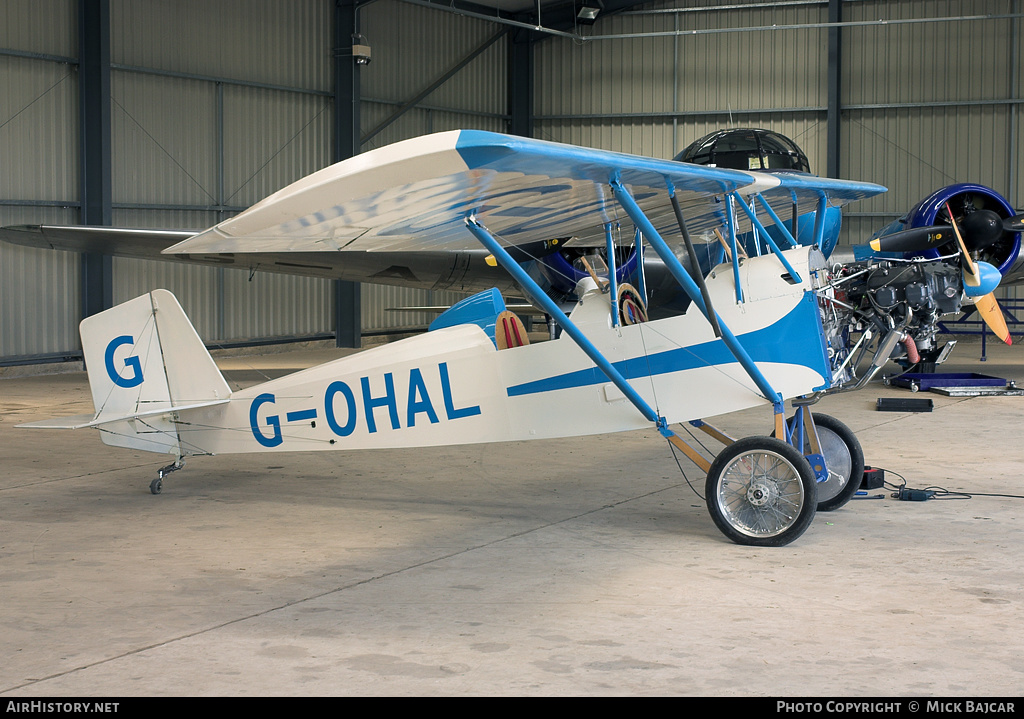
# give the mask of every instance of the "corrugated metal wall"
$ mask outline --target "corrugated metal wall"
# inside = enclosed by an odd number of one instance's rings
[[[115,225],[201,229],[281,188],[331,160],[332,74],[331,0],[183,0],[173,3],[111,0],[113,173]],[[699,136],[723,127],[762,126],[795,138],[821,173],[826,164],[827,29],[785,27],[827,22],[827,2],[785,0],[772,6],[747,0],[704,0],[700,2],[654,3],[597,22],[585,35],[648,35],[581,42],[551,36],[536,45],[536,137],[669,158]],[[843,20],[868,24],[843,28],[839,174],[888,185],[890,194],[850,208],[843,233],[858,239],[909,208],[922,195],[953,180],[988,183],[1015,201],[1024,165],[1020,18],[935,22],[935,18],[1021,13],[1021,0],[846,0]],[[429,132],[464,127],[503,131],[506,125],[507,26],[391,0],[379,0],[361,9],[359,29],[373,49],[373,62],[362,70],[362,127],[366,149]],[[0,5],[0,223],[78,222],[77,0],[5,0]],[[115,263],[115,302],[161,285],[178,293],[203,336],[215,341],[333,331],[332,287],[327,281],[119,259]],[[73,254],[27,250],[0,242],[0,358],[65,352],[77,347],[80,260]],[[363,331],[424,324],[431,314],[386,311],[394,307],[447,304],[459,296],[363,285]],[[479,50],[479,55],[406,112],[403,106]],[[878,24],[879,18],[928,22]]]
[[[731,127],[756,126],[776,130],[796,140],[807,153],[814,171],[826,172],[828,31],[825,27],[788,27],[828,22],[827,3],[810,1],[772,5],[746,0],[701,3],[658,3],[599,22],[588,35],[649,35],[624,39],[600,39],[581,44],[561,37],[547,40],[538,49],[537,99],[538,137],[667,158],[710,131]],[[843,22],[871,24],[843,28],[841,69],[840,174],[844,178],[877,182],[891,188],[887,195],[851,207],[844,224],[844,238],[860,240],[904,212],[929,192],[953,181],[973,181],[992,186],[1015,202],[1022,170],[1020,19],[966,19],[1022,12],[1020,0],[849,0],[843,3]],[[880,24],[879,18],[930,20],[911,24]],[[687,6],[684,12],[663,12],[674,5]],[[940,23],[937,18],[962,18]]]
[[[328,164],[332,156],[333,86],[332,0],[182,0],[174,3],[110,0],[113,225],[128,227],[203,229],[247,207],[280,188]],[[4,224],[79,223],[77,0],[3,0],[0,13],[0,222]],[[114,302],[120,302],[159,286],[175,291],[203,338],[211,342],[333,333],[333,284],[325,280],[114,258]],[[375,61],[363,71],[363,133],[377,126],[498,32],[493,24],[383,0],[361,12],[362,31],[372,44]],[[77,326],[80,315],[80,262],[78,254],[26,249],[0,242],[0,358],[67,353],[78,348]],[[463,127],[504,130],[505,48],[503,36],[411,110],[376,134],[364,149],[428,132]],[[461,298],[458,294],[363,285],[362,328],[367,333],[426,325],[434,313],[389,312],[389,308],[449,304]]]
[[[889,187],[891,192],[853,207],[846,222],[849,232],[857,237],[906,212],[915,202],[939,187],[956,182],[977,182],[994,188],[1018,203],[1015,186],[1023,168],[1019,152],[1011,152],[1015,137],[1020,138],[1020,20],[997,19],[876,25],[848,28],[843,39],[843,84],[842,175],[874,180]],[[850,5],[844,19],[851,21],[871,21],[881,17],[907,20],[928,18],[1003,15],[1021,11],[1021,3],[1010,0],[923,0],[916,2],[858,2]]]
[[[331,7],[320,0],[290,2],[235,0],[146,3],[117,0],[111,2],[113,193],[117,226],[202,229],[250,205],[283,186],[329,164],[331,157]],[[114,302],[123,301],[158,286],[174,291],[206,341],[227,341],[332,332],[332,283],[323,280],[257,273],[250,281],[247,271],[178,266],[159,262],[116,259],[114,267]]]
[[[582,44],[556,37],[539,46],[537,86],[538,129],[541,137],[660,157],[672,157],[692,141],[712,131],[726,127],[767,126],[798,139],[813,161],[824,163],[824,117],[826,84],[825,29],[654,36],[658,34],[780,24],[820,23],[826,19],[824,4],[743,9],[672,13],[657,12],[670,4],[652,4],[649,9],[613,16],[593,27],[593,35],[649,35],[654,37],[596,40]]]
[[[504,26],[390,0],[378,0],[361,13],[360,31],[372,47],[373,60],[362,72],[362,132],[365,138],[395,114],[405,103],[433,85],[477,49],[490,42],[484,51],[410,110],[364,142],[363,151],[418,135],[468,127],[503,132],[506,126],[506,48]]]
[[[73,59],[77,54],[75,0],[12,0],[0,4],[0,48],[8,52],[0,55],[0,224],[75,223],[78,216],[78,75]],[[79,310],[79,255],[32,249],[0,243],[0,356],[46,355],[72,350],[78,346],[77,329]]]

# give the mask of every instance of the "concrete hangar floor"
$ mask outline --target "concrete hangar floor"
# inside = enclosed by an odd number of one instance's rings
[[[899,501],[880,489],[832,513],[820,513],[803,537],[783,548],[758,549],[731,544],[719,531],[654,430],[571,440],[397,451],[201,457],[167,478],[158,497],[147,488],[165,458],[106,447],[92,431],[48,432],[14,429],[19,422],[92,411],[85,374],[75,373],[0,378],[0,657],[0,696],[581,695],[828,696],[1015,696],[1024,684],[1023,499],[981,495],[1022,495],[1024,396],[951,398],[873,383],[860,392],[826,398],[815,408],[849,424],[864,446],[867,464],[888,470],[887,481],[973,494],[970,498]],[[316,349],[218,360],[235,387],[318,363],[343,351]],[[945,371],[976,372],[1024,382],[1024,349],[988,343],[988,362],[979,362],[980,346],[960,343]],[[735,436],[768,433],[770,418],[762,410],[725,415],[717,424]],[[935,402],[930,413],[876,412],[878,397],[928,397]],[[683,460],[684,475],[703,494],[702,473]]]

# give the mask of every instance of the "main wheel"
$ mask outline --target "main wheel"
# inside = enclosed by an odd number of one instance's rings
[[[861,485],[864,472],[864,457],[862,447],[853,432],[842,422],[828,415],[813,413],[813,420],[816,427],[822,454],[825,459],[828,477],[825,481],[818,483],[818,511],[833,511],[845,505],[854,495]]]
[[[728,538],[740,545],[782,547],[802,535],[813,519],[817,503],[817,483],[807,460],[794,448],[781,440],[765,437],[749,437],[738,441],[725,448],[711,465],[706,482],[706,502],[713,521]]]

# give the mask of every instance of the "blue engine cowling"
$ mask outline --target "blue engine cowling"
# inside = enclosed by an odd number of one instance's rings
[[[922,200],[909,211],[905,217],[891,224],[875,235],[884,236],[904,229],[948,223],[947,202],[960,225],[965,215],[978,210],[994,211],[1002,220],[1015,215],[1014,209],[1004,197],[994,190],[983,185],[968,183],[959,183],[940,188]],[[1013,269],[1017,262],[1021,247],[1021,232],[1005,232],[997,241],[979,250],[977,259],[987,262],[995,266],[1004,277]],[[931,259],[954,253],[959,249],[954,244],[910,254]],[[973,250],[970,236],[966,236],[964,242]]]

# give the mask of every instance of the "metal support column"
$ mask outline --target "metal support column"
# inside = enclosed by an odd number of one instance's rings
[[[338,162],[358,154],[360,149],[360,68],[352,54],[353,36],[358,32],[357,21],[358,4],[356,0],[336,0],[334,11],[334,71],[335,75],[334,98],[334,161]],[[359,283],[340,280],[334,280],[335,331],[337,347],[357,348],[361,346],[361,292]]]
[[[841,103],[841,28],[837,25],[842,19],[842,0],[828,0],[828,20],[832,25],[828,30],[827,61],[827,177],[839,178]]]
[[[1007,55],[1009,67],[1009,88],[1020,88],[1021,46],[1021,40],[1019,31],[1021,20],[1009,21],[1009,51]],[[1008,141],[1007,146],[1007,158],[1018,158],[1017,146],[1019,142],[1018,121],[1020,109],[1018,103],[1010,103],[1009,108]],[[1019,163],[1010,161],[1007,165],[1007,197],[1013,198],[1017,197],[1019,179],[1018,174]],[[1013,0],[1011,10],[1015,15],[1021,12],[1021,0]]]
[[[84,225],[109,226],[112,222],[110,61],[110,15],[109,0],[79,0],[79,49],[81,205],[80,223]],[[81,315],[86,318],[113,306],[113,282],[112,257],[97,253],[85,253],[81,260]]]
[[[518,30],[508,35],[507,90],[507,109],[510,116],[508,130],[509,134],[533,138],[534,125],[533,79],[534,69],[534,45],[531,31]]]

